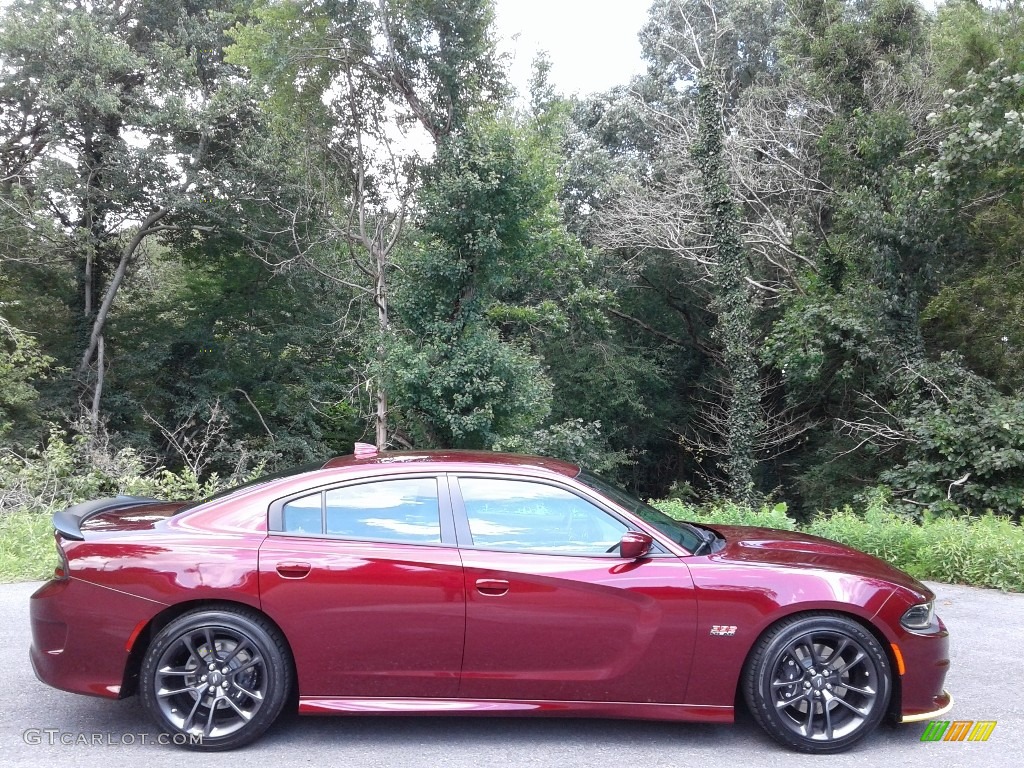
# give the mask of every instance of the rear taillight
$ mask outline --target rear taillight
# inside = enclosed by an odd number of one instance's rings
[[[60,537],[56,535],[55,540],[56,548],[58,555],[58,563],[54,570],[53,578],[56,580],[65,580],[69,578],[69,567],[66,554],[61,545]]]

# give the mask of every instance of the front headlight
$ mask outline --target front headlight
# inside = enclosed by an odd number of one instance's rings
[[[934,601],[929,601],[925,603],[912,606],[905,612],[900,621],[901,625],[908,630],[917,631],[927,630],[932,624],[934,616]]]

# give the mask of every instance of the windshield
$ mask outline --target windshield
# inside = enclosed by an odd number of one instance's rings
[[[630,493],[611,484],[588,471],[583,470],[576,479],[610,499],[659,531],[690,552],[696,552],[706,541],[705,536],[689,524],[672,518],[654,507],[642,501]]]

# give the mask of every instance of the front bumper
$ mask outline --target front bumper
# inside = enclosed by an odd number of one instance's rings
[[[934,630],[924,633],[902,631],[895,643],[902,657],[906,672],[900,676],[900,706],[896,719],[900,722],[914,722],[931,719],[949,711],[953,702],[952,696],[946,691],[944,685],[950,662],[948,630],[936,615]]]
[[[954,702],[952,695],[945,691],[938,697],[936,697],[936,703],[944,701],[937,709],[931,711],[910,715],[903,715],[900,719],[900,723],[906,723],[919,722],[934,719],[940,717],[948,712],[952,709]]]

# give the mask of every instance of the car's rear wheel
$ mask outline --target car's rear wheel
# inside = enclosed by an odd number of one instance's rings
[[[758,643],[744,672],[744,691],[747,703],[755,719],[772,738],[794,750],[815,753],[834,753],[848,749],[876,728],[886,712],[892,688],[890,665],[884,650],[871,632],[852,619],[840,614],[807,614],[782,621],[770,628]]]
[[[204,609],[187,613],[171,622],[159,632],[147,650],[140,674],[139,690],[144,707],[163,730],[170,734],[172,743],[199,749],[222,750],[240,747],[256,739],[277,719],[288,697],[292,681],[292,664],[287,646],[277,629],[259,615],[245,609],[224,608],[213,610]]]

